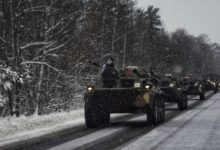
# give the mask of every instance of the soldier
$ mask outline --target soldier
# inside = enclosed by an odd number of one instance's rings
[[[119,79],[118,75],[118,71],[115,68],[114,62],[112,61],[114,61],[112,57],[108,57],[105,63],[106,64],[103,64],[101,72],[101,74],[103,82],[103,87],[106,88],[110,88],[114,87],[117,83],[118,77]]]

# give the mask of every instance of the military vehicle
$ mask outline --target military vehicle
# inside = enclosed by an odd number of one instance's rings
[[[187,76],[186,76],[181,80],[180,84],[184,86],[185,87],[185,91],[187,95],[199,95],[200,99],[200,100],[204,100],[205,98],[205,92],[204,83],[201,77],[197,75],[193,75],[191,74]]]
[[[220,81],[220,76],[216,74],[208,74],[203,76],[204,87],[206,91],[210,91],[213,90],[215,94],[216,93],[219,91]]]
[[[163,91],[165,96],[166,102],[177,103],[179,111],[180,110],[184,110],[188,108],[188,101],[186,92],[185,87],[181,85],[179,81],[171,74],[164,74],[166,75],[162,77],[160,82],[160,86],[162,90]]]
[[[118,73],[118,79],[113,79],[116,80],[111,82],[111,80],[104,78],[108,76],[102,76],[101,80],[97,81],[97,83],[93,84],[89,84],[87,87],[87,91],[84,96],[85,102],[85,120],[87,128],[93,128],[102,127],[108,125],[110,121],[110,113],[146,113],[147,121],[152,125],[157,125],[165,120],[165,105],[164,100],[163,93],[158,86],[157,80],[149,74],[143,74],[138,71],[138,67],[130,66]],[[113,84],[110,86],[105,86],[107,81]]]

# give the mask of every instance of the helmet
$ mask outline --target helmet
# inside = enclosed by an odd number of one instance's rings
[[[108,57],[106,60],[106,64],[108,65],[112,65],[114,60],[113,59],[112,57]]]

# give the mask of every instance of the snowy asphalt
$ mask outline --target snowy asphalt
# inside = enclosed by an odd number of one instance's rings
[[[132,115],[126,116],[113,120],[109,127],[101,129],[86,129],[85,126],[81,127],[77,130],[69,130],[38,139],[35,142],[37,143],[27,141],[6,147],[2,147],[1,149],[7,148],[10,149],[25,149],[38,150],[42,149],[59,150],[82,149],[94,149],[98,150],[109,149],[117,149],[134,150],[139,149],[148,150],[180,150],[184,149],[191,150],[219,150],[220,148],[220,108],[220,93],[208,96],[207,100],[203,101],[197,100],[197,97],[189,100],[189,110],[185,111],[178,111],[176,105],[171,105],[167,108],[166,115],[166,122],[156,127],[150,126],[146,123],[146,115]]]

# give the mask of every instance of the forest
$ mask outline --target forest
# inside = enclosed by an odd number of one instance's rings
[[[198,36],[193,35],[181,28],[171,33],[166,31],[164,27],[164,22],[160,15],[160,9],[150,5],[147,9],[138,8],[135,0],[0,0],[0,117],[15,115],[18,117],[21,115],[29,116],[35,114],[41,115],[56,112],[74,110],[83,106],[83,93],[87,83],[95,80],[99,77],[100,69],[92,65],[91,62],[102,64],[106,56],[114,56],[116,67],[119,70],[129,65],[135,65],[147,69],[154,68],[155,71],[163,73],[173,73],[180,77],[190,73],[196,73],[202,75],[209,73],[220,73],[220,44],[211,41],[207,34],[202,33]]]

